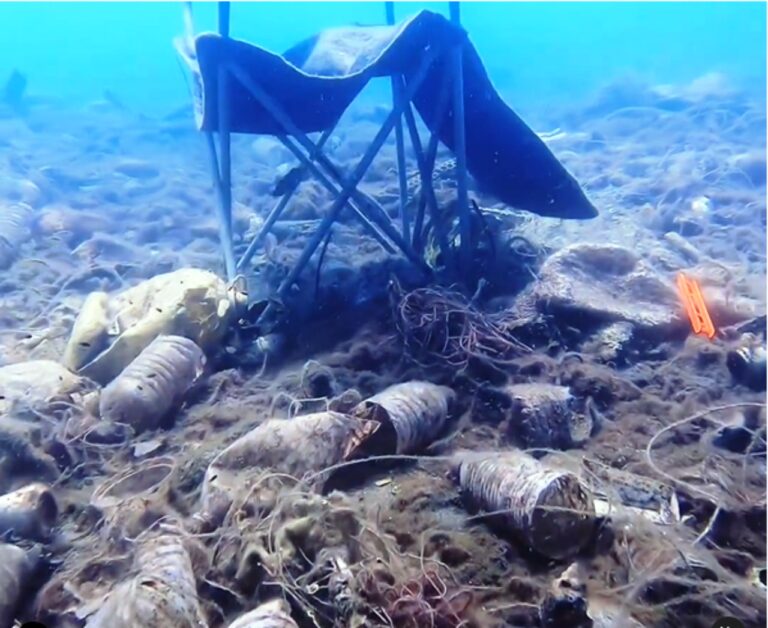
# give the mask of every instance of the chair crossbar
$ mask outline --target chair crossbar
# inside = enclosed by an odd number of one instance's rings
[[[396,98],[393,108],[350,177],[344,177],[339,169],[322,150],[322,144],[313,142],[297,128],[290,118],[256,81],[236,65],[227,64],[226,71],[243,85],[269,112],[288,134],[279,137],[308,170],[334,195],[335,199],[327,213],[303,250],[294,266],[278,289],[278,297],[284,297],[330,230],[345,206],[350,205],[359,217],[363,218],[366,225],[373,223],[380,228],[411,262],[429,273],[429,268],[420,256],[414,252],[410,242],[399,233],[379,204],[356,189],[396,124],[401,119],[426,75],[428,69],[439,53],[430,49],[423,59],[412,80],[405,85],[400,99]],[[274,217],[269,226],[265,224],[257,237],[263,238],[280,215]],[[360,207],[355,207],[353,200],[360,202]]]
[[[298,179],[291,183],[289,187],[270,211],[258,233],[253,238],[237,264],[237,271],[242,272],[248,264],[268,233],[281,216],[300,184],[300,180]],[[318,151],[320,151],[332,134],[336,127],[324,131],[316,146]],[[303,172],[307,172],[307,166],[301,165]],[[316,157],[316,152],[309,157],[314,160]]]

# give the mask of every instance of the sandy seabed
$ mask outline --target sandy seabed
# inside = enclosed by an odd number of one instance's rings
[[[586,575],[589,605],[596,625],[630,625],[605,618],[623,607],[645,626],[710,626],[721,615],[737,616],[749,626],[765,626],[765,589],[752,575],[766,563],[764,396],[733,380],[724,362],[736,336],[708,340],[682,334],[662,338],[618,364],[602,358],[598,350],[560,320],[554,325],[562,332],[500,367],[419,365],[406,350],[387,306],[352,325],[331,319],[304,322],[286,359],[261,371],[235,364],[211,374],[175,415],[172,425],[125,442],[99,445],[65,437],[55,419],[41,418],[41,441],[32,445],[52,455],[61,473],[52,486],[61,511],[56,536],[43,547],[46,567],[27,594],[19,618],[41,618],[50,626],[83,625],[72,610],[92,603],[132,573],[133,538],[165,515],[189,520],[199,507],[200,486],[207,463],[225,446],[270,417],[286,417],[324,407],[316,396],[338,396],[355,389],[363,399],[396,382],[424,379],[455,388],[462,412],[459,430],[428,459],[367,469],[365,482],[354,472],[340,474],[340,497],[304,509],[320,521],[336,508],[353,513],[357,526],[377,537],[361,551],[361,565],[387,571],[388,593],[359,585],[355,594],[379,612],[367,614],[367,625],[424,626],[542,626],[539,609],[556,578],[575,560]],[[157,120],[102,102],[77,110],[41,102],[24,117],[0,116],[0,207],[23,201],[33,209],[33,228],[0,275],[0,366],[32,359],[59,360],[84,297],[94,290],[119,291],[160,273],[191,266],[223,273],[213,192],[203,138],[193,131],[186,110]],[[715,322],[733,327],[765,313],[765,107],[709,78],[684,87],[660,88],[632,84],[611,86],[587,103],[541,117],[545,141],[585,189],[601,215],[588,223],[560,221],[512,211],[481,192],[472,192],[480,205],[501,215],[507,230],[523,237],[532,248],[530,265],[513,270],[533,284],[546,257],[574,243],[616,244],[654,262],[669,279],[688,268],[718,289],[724,303]],[[590,459],[635,476],[659,480],[676,488],[683,518],[672,526],[636,525],[630,535],[608,526],[571,561],[542,560],[467,511],[449,477],[445,456],[458,449],[489,450],[511,446],[483,391],[528,381],[559,384],[592,401],[602,424],[583,446],[552,454],[568,467]],[[333,625],[334,608],[321,593],[310,615],[314,590],[305,583],[309,567],[296,558],[260,570],[244,566],[259,524],[232,517],[217,532],[196,534],[191,553],[202,610],[209,625],[222,627],[275,591],[287,597],[299,625]],[[236,137],[233,146],[236,245],[239,250],[275,201],[269,194],[281,164],[291,163],[290,155],[272,138]],[[94,490],[112,477],[160,455],[173,467],[168,485],[111,522],[90,503]],[[332,159],[353,167],[375,129],[380,110],[350,111],[339,126]],[[397,200],[394,148],[391,143],[380,153],[362,187],[394,210]],[[305,181],[285,217],[302,222],[321,217],[329,199],[319,183]],[[741,420],[754,414],[754,438],[746,452],[732,453],[714,444],[720,424]],[[369,239],[338,236],[327,249],[326,268],[335,268],[353,255],[379,255]],[[273,264],[288,264],[303,240],[285,228],[265,255]],[[270,523],[276,527],[299,515],[298,506],[283,504]],[[324,377],[320,391],[307,384],[307,362]],[[17,488],[24,479],[13,474],[0,478],[4,492]],[[680,240],[663,237],[672,231],[690,246],[681,253]],[[494,303],[513,304],[512,296],[500,295]]]

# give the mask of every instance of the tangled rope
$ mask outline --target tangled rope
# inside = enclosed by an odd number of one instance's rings
[[[393,289],[396,326],[413,360],[422,365],[440,363],[456,368],[465,368],[472,357],[496,363],[503,363],[522,353],[531,352],[530,348],[514,337],[513,331],[517,323],[507,312],[487,314],[476,308],[472,301],[459,292],[446,289],[422,288],[403,294],[397,285]]]

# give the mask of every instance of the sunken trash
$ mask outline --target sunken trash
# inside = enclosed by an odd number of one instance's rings
[[[77,318],[63,356],[63,364],[72,371],[105,385],[116,377],[159,335],[172,335],[185,337],[197,344],[204,353],[217,350],[237,317],[243,295],[213,273],[193,268],[184,268],[169,273],[158,275],[122,292],[111,295],[104,292],[94,292],[87,297]]]

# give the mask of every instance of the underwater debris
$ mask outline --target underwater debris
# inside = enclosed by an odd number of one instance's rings
[[[298,628],[296,622],[291,618],[288,605],[283,599],[277,598],[264,603],[243,615],[230,624],[228,628]]]
[[[157,428],[162,420],[183,398],[186,393],[200,378],[204,371],[206,360],[202,350],[191,340],[180,336],[162,335],[157,337],[112,381],[100,392],[99,411],[101,418],[112,422],[129,424],[136,433]]]
[[[75,210],[65,206],[61,206],[57,205],[47,205],[42,207],[35,224],[35,229],[40,236],[47,237],[53,236],[61,238],[72,248],[94,236],[96,231],[108,231],[110,227],[110,222],[104,215]]]
[[[735,453],[741,454],[756,455],[760,453],[764,454],[766,449],[766,430],[764,409],[752,408],[746,408],[742,411],[735,411],[731,416],[730,420],[723,421],[717,431],[713,434],[711,442],[713,446]]]
[[[159,335],[177,335],[193,340],[205,353],[217,349],[237,317],[239,293],[229,289],[226,282],[212,272],[190,268],[184,268],[168,273],[158,275],[118,294],[92,293],[88,296],[75,323],[62,360],[65,366],[104,385],[113,379]]]
[[[142,461],[137,467],[127,469],[106,480],[95,489],[89,502],[102,513],[106,523],[104,528],[108,537],[121,540],[138,536],[145,528],[148,520],[152,519],[153,511],[159,511],[167,505],[171,475],[175,467],[174,459],[167,457],[160,457]]]
[[[600,361],[604,363],[611,363],[618,366],[625,364],[627,356],[630,351],[631,345],[634,335],[634,329],[631,323],[623,322],[616,322],[599,330],[585,342],[582,349],[586,353],[592,353]]]
[[[325,496],[289,489],[278,494],[268,511],[262,511],[259,517],[229,517],[218,533],[222,539],[213,567],[214,571],[226,571],[234,574],[234,590],[249,598],[259,591],[262,584],[278,582],[284,590],[290,591],[294,617],[297,622],[318,626],[333,625],[343,626],[356,625],[350,618],[358,611],[360,600],[357,592],[357,574],[364,564],[387,564],[391,559],[386,544],[370,522],[364,520],[355,504],[345,494],[334,491]],[[236,534],[228,534],[235,528]]]
[[[332,371],[328,368],[314,360],[308,360],[302,368],[300,378],[300,385],[303,392],[308,398],[330,398],[334,397],[336,393],[337,385]]]
[[[18,538],[43,541],[48,539],[56,522],[58,514],[58,507],[55,499],[49,487],[41,483],[33,483],[10,493],[0,496],[0,536],[9,533]]]
[[[539,617],[542,628],[558,628],[567,626],[569,628],[593,628],[593,623],[587,612],[587,588],[580,563],[573,563],[553,581],[547,594],[539,609]]]
[[[16,69],[14,69],[6,81],[4,85],[0,101],[11,108],[15,113],[20,114],[25,110],[24,106],[25,96],[27,85],[27,77]]]
[[[763,343],[759,342],[755,337],[749,334],[745,334],[738,349],[729,351],[726,358],[726,365],[735,381],[746,386],[756,392],[766,391],[767,368],[766,370],[767,359],[766,349]]]
[[[132,179],[151,179],[157,177],[160,173],[156,166],[146,161],[139,159],[123,159],[114,165],[114,171]]]
[[[577,413],[576,408],[576,401],[569,388],[545,383],[510,384],[502,390],[511,400],[507,431],[510,437],[516,440],[525,448],[544,448],[567,449],[583,445],[590,437],[594,425],[589,413]]]
[[[588,458],[583,458],[583,464],[593,479],[588,482],[593,493],[596,515],[609,517],[619,513],[618,504],[622,505],[629,511],[660,525],[670,525],[680,522],[681,516],[677,493],[674,488],[649,478],[622,471]]]
[[[30,577],[37,567],[38,557],[32,552],[27,552],[21,548],[14,545],[0,543],[0,593],[0,628],[11,628],[14,624],[14,619],[21,597],[25,591]]]
[[[306,167],[302,165],[291,168],[290,164],[285,163],[280,165],[276,170],[276,179],[273,187],[270,193],[271,196],[276,197],[282,196],[289,192],[294,191],[303,181],[307,180],[308,173]]]
[[[21,246],[30,238],[33,218],[33,209],[25,203],[15,203],[8,205],[4,204],[0,209],[0,271],[9,268],[17,258]]]
[[[310,485],[315,488],[321,487],[328,478],[328,474],[319,472],[340,462],[351,459],[365,442],[379,429],[379,424],[334,412],[328,411],[299,416],[288,420],[270,419],[255,428],[228,446],[213,459],[206,472],[202,490],[202,499],[205,511],[209,511],[222,495],[229,501],[251,495],[257,498],[259,492],[269,492],[271,488],[268,479],[301,481],[306,474],[317,473]],[[263,491],[255,491],[262,484]]]
[[[593,536],[595,511],[592,495],[578,477],[571,473],[550,468],[518,450],[491,454],[465,454],[454,471],[460,487],[477,505],[502,524],[503,528],[521,539],[535,552],[554,559],[561,559],[578,552]]]
[[[37,420],[40,414],[47,415],[58,403],[71,404],[80,399],[79,394],[85,392],[89,387],[87,380],[74,374],[58,363],[51,360],[32,360],[0,367],[0,416],[9,417],[27,417]]]
[[[281,328],[260,324],[240,334],[236,352],[217,341],[203,348],[217,372],[226,358],[233,370],[221,373],[195,398],[193,412],[168,430],[144,432],[137,440],[129,426],[98,419],[98,398],[51,403],[31,385],[30,397],[40,397],[40,417],[17,402],[11,417],[0,412],[0,494],[44,477],[62,507],[45,572],[56,570],[33,608],[24,594],[16,618],[64,628],[80,627],[119,582],[135,576],[134,551],[165,515],[182,513],[186,529],[202,543],[211,568],[201,568],[189,547],[200,604],[212,627],[258,615],[256,607],[278,595],[290,604],[291,625],[387,628],[534,626],[549,581],[572,561],[546,561],[500,533],[497,537],[457,506],[457,491],[442,477],[443,459],[438,450],[499,448],[509,423],[507,384],[530,381],[566,385],[578,405],[562,407],[575,413],[591,400],[606,417],[602,434],[584,442],[584,454],[628,475],[605,479],[578,467],[582,452],[551,453],[543,463],[560,458],[592,491],[597,533],[580,551],[590,588],[583,596],[591,625],[631,628],[623,608],[646,625],[708,627],[716,619],[710,599],[721,590],[723,607],[748,625],[765,626],[765,511],[764,406],[757,426],[718,412],[668,433],[652,451],[675,494],[644,486],[634,473],[663,477],[643,461],[643,448],[656,430],[710,404],[762,399],[725,370],[727,351],[741,349],[741,329],[726,330],[712,301],[712,319],[722,333],[712,344],[689,337],[687,321],[661,346],[656,330],[578,310],[541,314],[546,301],[535,301],[531,319],[513,304],[516,292],[537,279],[543,258],[569,244],[608,237],[628,248],[664,280],[693,264],[722,263],[728,276],[704,270],[724,300],[756,299],[756,312],[764,311],[764,195],[733,169],[748,166],[757,176],[765,151],[755,144],[765,122],[764,108],[735,99],[668,117],[622,111],[611,124],[585,119],[581,129],[549,138],[606,211],[594,226],[539,220],[472,189],[491,228],[500,224],[493,266],[473,269],[488,280],[488,288],[457,300],[535,351],[497,351],[480,336],[462,335],[461,324],[475,319],[425,297],[407,318],[416,325],[404,352],[377,300],[350,311],[356,301],[380,297],[391,267],[408,290],[418,284],[397,265],[361,272],[370,243],[348,216],[334,230],[316,292],[315,265],[286,297],[292,316],[280,316]],[[195,142],[193,115],[187,106],[181,144],[157,143],[163,126],[128,112],[67,111],[68,133],[55,133],[56,103],[27,120],[2,119],[0,166],[8,175],[0,194],[35,208],[38,229],[0,280],[4,318],[0,364],[32,356],[57,359],[85,295],[103,289],[103,329],[124,318],[111,311],[118,293],[158,273],[184,265],[223,271],[209,189],[184,147]],[[411,380],[447,383],[456,393],[456,407],[474,409],[455,436],[426,440],[428,455],[408,465],[369,463],[334,470],[335,480],[356,482],[346,502],[359,521],[342,547],[328,541],[344,525],[332,525],[306,482],[273,491],[285,458],[304,455],[303,441],[293,445],[289,431],[280,454],[251,470],[243,449],[242,471],[231,471],[234,501],[214,529],[190,530],[207,466],[225,447],[267,419],[324,410],[352,415],[394,383]],[[277,221],[275,238],[248,269],[251,297],[259,300],[295,260],[320,221]],[[233,186],[235,252],[245,249],[241,228],[255,207],[257,231],[271,205],[267,162],[244,164],[251,175]],[[397,220],[399,203],[392,141],[374,163],[363,185]],[[711,582],[664,564],[688,552],[691,542],[733,574]],[[149,156],[162,175],[146,181],[127,179],[113,167],[130,154]],[[307,182],[296,199],[299,215],[321,216],[325,199]],[[90,181],[83,154],[96,156],[98,189],[64,189],[68,181]],[[132,322],[131,316],[115,336],[97,329],[94,357],[110,347]],[[55,187],[37,172],[46,161],[71,175]],[[650,577],[661,597],[685,589],[666,609],[665,599],[643,599],[641,589]],[[585,275],[584,284],[614,287],[610,260],[603,275]],[[438,203],[451,214],[456,190],[436,190]],[[343,147],[338,168],[347,172],[360,155]],[[360,148],[362,132],[344,119],[340,128]],[[389,453],[398,449],[391,419],[374,435],[391,435]],[[335,444],[314,433],[308,455]],[[28,177],[44,188],[25,195],[16,186]],[[637,224],[643,204],[658,218],[653,225]],[[47,454],[53,441],[72,461]],[[382,541],[355,554],[355,544],[373,543],[367,534]],[[710,513],[719,506],[722,514],[708,532]],[[157,192],[137,203],[130,191]],[[704,499],[689,487],[706,489],[715,499]],[[751,323],[756,334],[765,328],[765,317]],[[0,625],[13,619],[0,604]],[[745,163],[734,158],[749,153],[760,159]],[[493,397],[483,406],[479,393],[485,388]],[[312,358],[325,366],[301,370]],[[276,369],[273,354],[290,358]],[[448,151],[439,147],[436,172]],[[702,234],[687,239],[668,230]],[[369,469],[387,471],[362,481]],[[555,619],[556,628],[579,624]],[[145,460],[166,453],[175,460]],[[649,560],[661,547],[664,560]],[[256,300],[252,315],[267,305]],[[635,540],[622,527],[630,521]]]
[[[440,364],[453,368],[465,368],[472,357],[501,362],[530,351],[529,347],[515,338],[514,331],[518,322],[509,311],[493,314],[483,313],[466,297],[460,293],[436,288],[422,288],[406,293],[394,282],[390,282],[390,289],[395,315],[396,326],[412,359],[419,363]]]
[[[133,578],[118,584],[86,622],[86,628],[165,628],[169,626],[181,628],[207,628],[198,599],[194,574],[189,553],[185,547],[183,534],[176,524],[162,523],[159,527],[159,532],[141,539],[137,544],[135,561],[138,572]]]
[[[677,276],[676,281],[681,299],[685,307],[694,334],[704,336],[711,340],[715,336],[716,330],[713,324],[707,307],[702,295],[700,287],[697,281],[688,278],[684,273],[680,272]]]
[[[472,613],[471,606],[475,599],[473,592],[452,586],[443,573],[434,567],[422,567],[421,572],[409,577],[396,578],[384,567],[362,573],[360,580],[360,591],[370,608],[364,617],[362,613],[354,615],[349,625],[355,628],[366,626],[395,626],[405,628],[420,628],[424,626],[431,626],[443,628],[456,628],[483,625],[470,620]]]
[[[633,617],[626,608],[604,599],[589,595],[587,583],[588,578],[584,564],[574,563],[553,581],[546,597],[540,608],[539,616],[542,628],[645,628],[642,624]]]
[[[395,444],[389,451],[398,454],[411,454],[423,449],[431,444],[445,429],[451,407],[455,399],[455,393],[449,388],[422,381],[411,381],[392,386],[361,402],[354,414],[361,418],[377,422],[394,430]]]
[[[685,258],[688,262],[699,263],[705,259],[706,257],[700,250],[695,247],[683,236],[675,232],[668,232],[663,235],[664,241]]]

